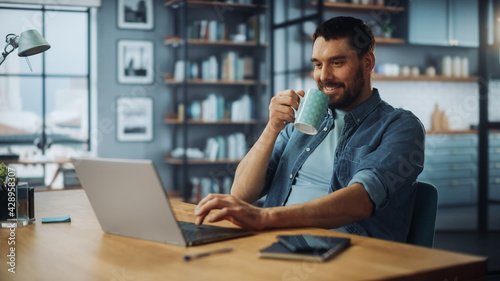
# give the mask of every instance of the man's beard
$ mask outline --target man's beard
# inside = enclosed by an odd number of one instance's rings
[[[362,65],[360,65],[353,80],[353,82],[347,90],[345,83],[341,82],[328,81],[324,82],[322,81],[318,82],[318,88],[323,92],[325,87],[341,87],[343,92],[341,97],[336,101],[331,101],[329,105],[331,107],[342,110],[350,107],[353,103],[361,94],[363,88],[365,84],[365,80],[363,74],[363,70]]]

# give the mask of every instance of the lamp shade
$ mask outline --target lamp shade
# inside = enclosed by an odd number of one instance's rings
[[[43,52],[47,50],[51,47],[48,43],[37,30],[33,29],[22,32],[20,35],[18,44],[19,45],[18,54],[19,57],[24,57],[34,55]]]

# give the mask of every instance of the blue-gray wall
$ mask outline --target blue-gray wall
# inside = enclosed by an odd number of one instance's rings
[[[165,72],[172,71],[168,68],[173,64],[170,51],[163,44],[164,35],[171,34],[172,29],[169,17],[172,12],[165,8],[162,0],[154,0],[154,30],[133,30],[119,29],[117,25],[117,1],[102,1],[102,5],[97,11],[97,100],[98,136],[92,139],[98,143],[97,155],[100,157],[113,158],[140,159],[153,159],[166,188],[171,189],[171,167],[165,164],[164,157],[165,152],[171,150],[171,139],[172,129],[163,123],[163,117],[166,112],[174,110],[169,106],[171,90],[163,84],[163,76]],[[154,101],[154,110],[153,114],[154,122],[154,138],[152,142],[118,142],[116,135],[116,119],[115,102],[117,98],[123,96],[127,97],[138,96],[152,97]],[[150,85],[124,84],[119,84],[117,78],[117,42],[121,39],[154,40],[154,83]]]

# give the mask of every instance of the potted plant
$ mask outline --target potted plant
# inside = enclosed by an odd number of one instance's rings
[[[392,36],[393,31],[396,29],[396,26],[390,24],[390,20],[386,20],[385,23],[384,27],[383,25],[384,36],[387,38],[391,38]]]
[[[8,169],[6,165],[4,163],[0,163],[0,187],[2,191],[7,192],[6,186],[6,182],[8,173]]]
[[[3,221],[7,219],[7,206],[8,200],[7,202],[8,190],[6,184],[8,172],[8,168],[7,167],[4,163],[0,163],[0,215],[0,221]]]

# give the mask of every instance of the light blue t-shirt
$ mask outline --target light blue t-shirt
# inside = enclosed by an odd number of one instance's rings
[[[336,117],[334,123],[334,127],[328,134],[318,147],[314,150],[304,163],[298,172],[285,205],[290,205],[304,203],[329,194],[329,192],[334,165],[334,158],[336,146],[344,125],[344,117],[347,112],[336,110]],[[329,109],[329,114],[331,114],[331,110]]]

